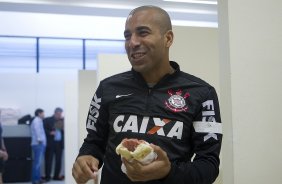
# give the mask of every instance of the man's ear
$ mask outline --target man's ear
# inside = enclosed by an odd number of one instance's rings
[[[165,33],[166,47],[168,47],[168,48],[172,45],[174,37],[174,35],[172,31],[173,30],[170,30]]]

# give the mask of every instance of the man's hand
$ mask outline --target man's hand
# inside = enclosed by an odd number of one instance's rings
[[[7,151],[3,150],[0,150],[0,159],[1,157],[4,161],[8,160],[8,155]]]
[[[50,135],[55,135],[56,133],[55,129],[54,131],[53,129],[51,132],[50,130]]]
[[[92,156],[88,155],[84,155],[86,156],[80,156],[78,157],[73,165],[72,172],[72,174],[74,178],[78,184],[83,184],[87,182],[88,180],[97,178],[97,174],[99,162],[97,159]]]
[[[128,178],[132,181],[146,181],[164,178],[166,176],[167,176],[171,168],[171,164],[167,156],[167,153],[158,146],[154,145],[151,144],[155,152],[158,156],[156,160],[151,163],[147,165],[143,165],[139,162],[135,160],[134,161],[130,162],[123,158],[122,160],[126,168]]]

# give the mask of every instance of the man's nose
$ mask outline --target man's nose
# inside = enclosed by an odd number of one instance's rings
[[[136,34],[132,34],[130,39],[129,42],[129,47],[132,48],[138,47],[140,44],[140,39]]]

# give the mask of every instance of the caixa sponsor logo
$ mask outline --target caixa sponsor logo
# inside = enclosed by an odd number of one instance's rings
[[[140,122],[140,119],[135,115],[130,115],[129,117],[124,115],[120,115],[118,116],[117,116],[113,123],[113,129],[117,132],[130,132],[146,134],[156,134],[162,136],[171,137],[169,138],[177,137],[175,138],[180,139],[182,138],[183,128],[183,122],[179,121],[173,121],[168,119],[164,119],[148,117],[144,116]],[[163,128],[166,124],[174,122],[174,124],[167,134],[166,135],[163,129]],[[151,119],[155,126],[149,129],[148,128],[148,124]]]

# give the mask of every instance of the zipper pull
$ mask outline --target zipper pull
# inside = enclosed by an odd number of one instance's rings
[[[150,94],[152,90],[152,88],[148,88],[148,94]]]

